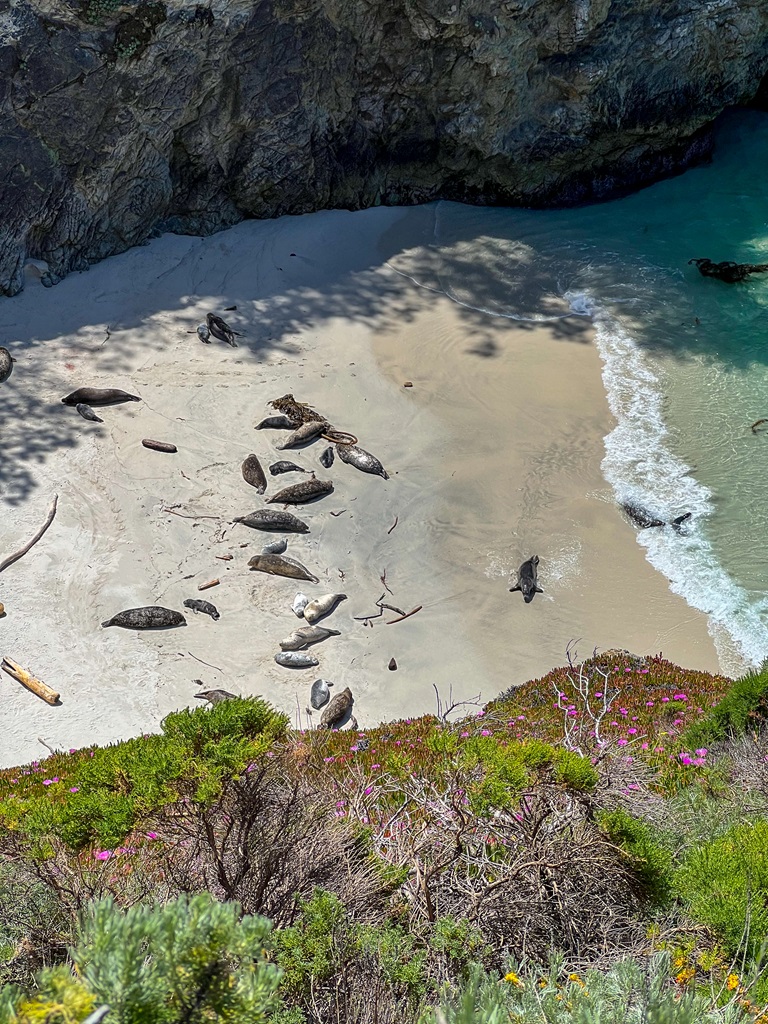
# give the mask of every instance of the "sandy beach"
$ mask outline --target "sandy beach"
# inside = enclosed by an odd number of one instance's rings
[[[435,710],[435,698],[484,701],[565,661],[566,645],[576,640],[579,654],[615,647],[664,656],[692,668],[719,669],[705,615],[692,610],[650,566],[600,473],[604,437],[612,426],[588,319],[572,316],[553,295],[550,323],[522,322],[482,312],[445,292],[430,247],[435,206],[332,213],[243,224],[208,239],[166,235],[44,290],[32,266],[24,294],[0,304],[0,340],[17,360],[10,380],[1,386],[0,560],[30,539],[58,493],[58,514],[42,541],[0,576],[0,651],[61,692],[61,706],[49,707],[6,675],[0,676],[4,713],[0,767],[44,757],[47,749],[106,743],[158,728],[165,713],[199,703],[195,691],[216,686],[241,695],[260,694],[306,728],[310,685],[318,676],[352,689],[360,727]],[[333,494],[294,512],[310,524],[310,534],[288,536],[288,552],[321,578],[317,586],[249,571],[247,560],[279,536],[231,524],[299,475],[272,476],[264,498],[243,480],[239,466],[250,452],[266,465],[287,458],[334,482]],[[318,461],[327,441],[280,453],[283,432],[253,430],[273,399],[288,393],[311,405],[380,459],[391,476],[386,481],[336,461],[328,471]],[[274,664],[279,641],[299,623],[290,605],[300,589],[311,597],[341,591],[349,598],[323,624],[342,632],[311,649],[320,666],[294,671]],[[189,611],[185,628],[142,633],[99,625],[122,609],[155,604],[183,611],[183,600],[201,597],[217,605],[219,621]],[[142,400],[97,410],[104,423],[87,422],[59,399],[80,386],[117,387]],[[236,347],[200,344],[194,329],[210,309],[243,333]],[[536,552],[543,591],[529,606],[508,589],[519,563]],[[381,596],[414,616],[391,625],[395,612],[363,622]],[[174,443],[176,455],[146,450],[142,437]],[[519,288],[540,287],[521,259]],[[215,577],[221,584],[200,594],[197,586]]]

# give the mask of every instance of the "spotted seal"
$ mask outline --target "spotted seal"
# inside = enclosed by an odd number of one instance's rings
[[[309,570],[298,561],[282,555],[262,554],[253,556],[247,564],[251,570],[262,572],[269,574],[318,583],[319,579],[308,571]]]
[[[339,631],[311,625],[294,629],[289,635],[278,643],[283,651],[296,651],[321,642],[333,636],[341,635]]]
[[[91,407],[83,403],[78,403],[75,407],[80,416],[85,419],[93,422],[102,423],[103,419],[98,416]]]
[[[186,625],[186,619],[182,613],[160,606],[146,606],[122,611],[111,618],[101,623],[102,627],[117,626],[130,629],[162,629]]]
[[[535,593],[543,593],[537,582],[537,567],[539,563],[539,557],[535,555],[522,563],[518,571],[518,582],[513,586],[509,588],[509,592],[521,591],[523,595],[525,603],[530,603],[533,599]]]
[[[266,503],[301,504],[323,496],[332,492],[334,488],[332,482],[312,478],[284,488],[268,499]]]
[[[106,389],[87,387],[82,387],[61,399],[62,403],[69,406],[76,406],[81,403],[92,407],[107,406],[129,402],[140,402],[141,398],[118,389]]]
[[[336,449],[340,460],[363,472],[380,476],[386,479],[390,478],[380,461],[373,455],[356,445],[350,444],[337,444]]]
[[[265,429],[284,429],[293,430],[296,426],[296,422],[285,415],[273,415],[263,419],[253,428],[258,430]]]
[[[5,382],[10,376],[12,372],[14,360],[9,351],[5,347],[0,347],[0,383]]]
[[[235,518],[234,522],[259,530],[298,533],[309,533],[309,525],[290,513],[284,511],[268,509],[260,509],[245,516]]]
[[[295,651],[282,651],[274,656],[275,662],[283,667],[296,668],[303,668],[316,667],[319,663],[315,657],[305,652]]]
[[[260,462],[255,454],[251,454],[243,461],[241,469],[242,475],[245,481],[256,489],[258,494],[262,494],[266,491],[267,485],[266,477]]]
[[[307,442],[315,440],[318,436],[326,430],[328,424],[324,421],[309,421],[304,423],[290,434],[281,444],[277,445],[278,450],[282,450],[306,444]]]
[[[216,608],[212,603],[203,600],[195,599],[188,599],[183,602],[183,606],[196,612],[200,612],[209,615],[214,621],[220,619],[220,614]]]
[[[307,470],[290,461],[281,460],[270,465],[269,468],[270,474],[274,476],[289,472],[299,472],[306,473]]]
[[[334,696],[323,713],[321,720],[320,728],[331,729],[340,724],[350,711],[354,702],[352,693],[349,687]]]
[[[333,684],[321,678],[319,678],[312,684],[310,698],[311,707],[318,711],[327,704],[330,698],[330,692],[329,687]]]
[[[304,609],[304,617],[311,625],[332,612],[340,602],[347,599],[347,595],[340,593],[332,593],[324,595],[309,602]]]

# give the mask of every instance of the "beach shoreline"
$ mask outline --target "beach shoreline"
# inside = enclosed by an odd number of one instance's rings
[[[33,276],[25,293],[0,305],[0,331],[17,363],[4,389],[1,555],[16,549],[38,529],[54,492],[59,494],[58,516],[41,542],[0,577],[2,652],[61,692],[61,707],[50,707],[2,675],[6,725],[0,767],[43,757],[46,745],[62,750],[157,731],[164,714],[196,702],[197,689],[222,688],[241,695],[260,694],[306,728],[310,683],[319,676],[353,690],[359,726],[435,711],[435,695],[483,702],[564,662],[566,645],[576,640],[580,657],[611,646],[664,656],[686,667],[719,670],[705,615],[689,608],[647,562],[600,472],[602,441],[612,424],[586,319],[572,317],[553,295],[551,323],[526,324],[468,309],[441,293],[438,281],[407,273],[431,243],[433,207],[326,213],[241,224],[208,240],[167,235],[44,290]],[[311,523],[308,535],[288,536],[288,553],[321,577],[318,586],[249,572],[246,561],[277,536],[231,525],[234,518],[265,505],[240,474],[240,463],[252,451],[266,464],[285,457],[335,482],[332,496],[294,512]],[[326,443],[279,453],[282,434],[253,430],[273,399],[289,392],[316,408],[383,461],[391,479],[367,476],[337,461],[326,471],[317,460]],[[348,597],[324,624],[343,633],[312,649],[321,665],[298,672],[274,664],[279,641],[298,624],[290,603],[300,589],[312,596],[340,590]],[[122,609],[155,603],[183,611],[183,600],[200,597],[215,603],[222,619],[187,613],[187,627],[156,633],[101,628],[100,623]],[[85,422],[59,398],[82,385],[123,388],[143,401],[97,411],[104,424]],[[201,345],[193,331],[208,309],[218,312],[244,333],[237,348]],[[538,553],[543,591],[529,607],[508,588],[520,561]],[[381,594],[396,607],[422,610],[398,624],[374,615]],[[173,442],[177,456],[148,451],[141,438]],[[268,495],[301,477],[268,477]],[[196,587],[214,577],[222,582],[201,594]]]

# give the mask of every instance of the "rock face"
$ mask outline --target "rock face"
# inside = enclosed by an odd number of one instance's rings
[[[709,123],[725,106],[746,103],[756,94],[768,62],[768,5],[761,0],[566,0],[268,0],[216,0],[195,7],[186,0],[117,4],[116,0],[13,0],[0,16],[0,97],[3,135],[0,145],[0,291],[11,295],[22,288],[25,260],[46,260],[45,284],[166,230],[205,234],[249,216],[265,217],[316,210],[420,202],[440,197],[483,203],[555,205],[606,197],[678,170],[709,151]]]

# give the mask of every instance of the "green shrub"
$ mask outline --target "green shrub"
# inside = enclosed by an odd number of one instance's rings
[[[660,837],[651,825],[632,816],[623,809],[610,810],[599,813],[598,821],[608,838],[625,852],[631,870],[640,883],[645,894],[654,905],[663,906],[669,903],[672,883],[672,853],[662,845]]]
[[[757,730],[768,718],[768,662],[761,669],[754,671],[735,681],[716,706],[705,716],[690,726],[683,734],[682,740],[689,748],[704,747],[733,735],[740,735],[751,729]]]

